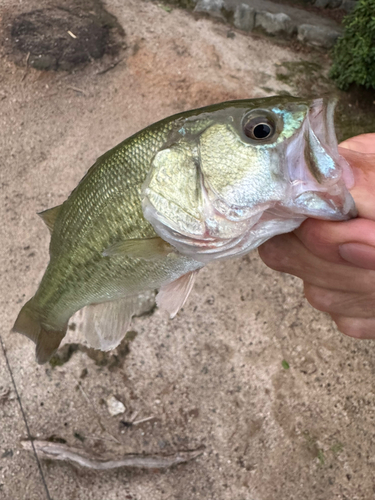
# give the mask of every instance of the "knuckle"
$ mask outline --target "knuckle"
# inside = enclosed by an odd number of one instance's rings
[[[258,251],[261,259],[267,266],[275,270],[279,270],[280,256],[280,251],[275,244],[271,239],[259,247]]]
[[[338,325],[338,329],[343,333],[348,336],[359,339],[364,338],[366,338],[364,330],[360,328],[359,329],[357,325],[344,324],[342,325]]]
[[[304,293],[307,300],[311,306],[320,311],[325,312],[330,312],[332,304],[332,300],[331,293],[324,289],[320,287],[305,283],[304,286]]]
[[[283,235],[272,238],[259,247],[258,251],[261,259],[270,268],[280,272],[290,272],[292,265],[292,260],[290,256],[291,252],[290,251],[289,244],[287,239],[287,235]]]
[[[333,229],[335,222],[310,219],[307,219],[298,231],[298,235],[300,239],[306,247],[310,249],[314,254],[319,255],[322,253],[322,249],[324,250],[333,243],[332,238]]]
[[[344,334],[351,337],[359,339],[364,339],[375,338],[375,330],[372,320],[370,323],[365,319],[355,318],[351,318],[340,316],[333,318],[339,330]]]

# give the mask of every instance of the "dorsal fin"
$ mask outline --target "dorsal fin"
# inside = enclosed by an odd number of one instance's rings
[[[52,235],[54,225],[61,208],[62,204],[57,206],[38,213],[37,215],[39,215],[42,219],[46,225]]]

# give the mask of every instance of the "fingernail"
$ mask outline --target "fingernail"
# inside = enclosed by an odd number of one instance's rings
[[[356,266],[367,269],[375,270],[375,247],[368,245],[360,243],[347,243],[339,246],[339,253],[344,260]]]

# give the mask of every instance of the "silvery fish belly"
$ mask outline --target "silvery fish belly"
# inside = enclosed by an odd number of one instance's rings
[[[191,290],[198,271],[208,262],[243,255],[275,235],[294,230],[308,217],[339,221],[357,216],[354,202],[348,190],[354,184],[350,167],[338,153],[333,121],[334,103],[320,99],[311,101],[286,96],[252,100],[233,101],[174,115],[150,126],[126,140],[97,160],[65,202],[40,214],[51,232],[50,261],[36,294],[22,307],[13,329],[35,341],[37,358],[40,363],[46,362],[58,347],[66,332],[69,319],[76,311],[86,308],[84,333],[90,345],[105,350],[117,347],[126,332],[140,295],[150,289],[159,289],[156,302],[173,317],[184,304]]]

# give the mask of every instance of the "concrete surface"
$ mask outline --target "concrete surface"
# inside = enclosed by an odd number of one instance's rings
[[[289,16],[295,25],[309,23],[321,26],[325,26],[337,29],[339,25],[331,19],[324,16],[321,16],[313,12],[303,9],[301,5],[300,6],[287,3],[274,2],[270,0],[223,0],[223,6],[230,11],[234,11],[238,5],[246,4],[258,11],[266,11],[274,14],[283,13]],[[218,0],[204,0],[215,2]]]
[[[312,309],[304,300],[299,280],[268,270],[254,253],[241,259],[208,266],[200,273],[188,303],[173,322],[159,312],[134,320],[131,339],[113,353],[103,354],[73,347],[61,366],[37,366],[32,343],[22,336],[8,333],[22,304],[34,293],[48,260],[48,231],[35,213],[62,202],[98,156],[140,128],[174,112],[228,99],[258,97],[291,89],[275,76],[281,63],[309,60],[310,56],[273,44],[270,40],[240,33],[228,37],[228,27],[174,8],[171,12],[152,2],[108,0],[106,6],[125,28],[128,46],[116,67],[104,73],[111,61],[95,62],[74,74],[41,72],[13,65],[3,44],[0,57],[1,273],[1,333],[33,437],[44,439],[53,436],[97,454],[117,457],[129,452],[166,453],[205,446],[204,452],[198,459],[165,472],[120,470],[100,473],[75,468],[65,463],[41,462],[53,500],[278,500],[373,500],[375,493],[375,396],[373,382],[375,367],[374,342],[353,340],[340,335],[328,317]],[[0,499],[5,500],[40,500],[46,497],[34,457],[22,449],[20,442],[27,435],[4,359],[0,351]],[[124,415],[110,416],[106,402],[113,395],[126,406]],[[82,340],[77,322],[65,339],[65,349]],[[33,4],[13,6],[10,1],[2,6],[2,16],[32,8]],[[124,424],[136,415],[136,419],[154,418],[132,426]]]
[[[354,9],[355,6],[358,0],[315,0],[314,5],[318,7],[325,8],[338,8],[343,9],[348,12],[349,12]]]
[[[202,12],[224,20],[228,13],[232,13],[234,25],[238,28],[248,32],[255,30],[260,30],[269,35],[288,39],[296,34],[300,42],[324,48],[331,48],[343,31],[342,26],[332,19],[304,9],[301,5],[296,6],[281,2],[275,2],[268,0],[198,0],[195,7],[195,12]]]

